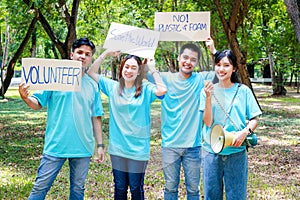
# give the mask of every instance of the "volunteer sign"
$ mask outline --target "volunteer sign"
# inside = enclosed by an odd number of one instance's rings
[[[112,22],[110,27],[103,47],[112,51],[116,51],[120,50],[122,52],[146,58],[149,57],[154,57],[155,51],[157,47],[160,33],[152,30],[139,28],[132,26],[121,24],[116,23]]]
[[[210,12],[155,12],[155,30],[160,32],[160,41],[205,41],[210,35]]]
[[[22,58],[22,82],[29,84],[31,89],[43,90],[64,91],[80,91],[81,89],[82,64],[80,61],[70,60],[47,59],[33,58]]]

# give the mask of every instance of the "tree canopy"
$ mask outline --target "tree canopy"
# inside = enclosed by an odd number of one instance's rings
[[[225,0],[201,1],[187,0],[183,1],[177,0],[155,0],[151,2],[144,0],[135,1],[121,0],[108,0],[104,1],[92,0],[60,0],[56,1],[44,0],[3,0],[0,4],[2,14],[0,18],[1,70],[6,71],[0,93],[3,97],[9,85],[15,69],[21,66],[21,57],[68,58],[72,42],[77,38],[87,36],[96,44],[99,54],[111,22],[115,22],[144,28],[153,29],[155,12],[188,12],[211,11],[211,35],[215,42],[217,49],[232,49],[239,59],[239,70],[242,82],[251,87],[246,64],[254,61],[256,76],[262,76],[265,65],[269,64],[273,73],[274,81],[281,84],[274,85],[274,94],[282,94],[284,90],[282,82],[292,82],[291,78],[299,76],[299,48],[296,35],[284,2],[275,0],[237,0],[231,1]],[[160,42],[156,52],[157,62],[160,70],[174,72],[178,70],[177,55],[178,49],[183,42]],[[212,65],[211,57],[203,42],[198,42],[203,52],[198,70],[212,70]],[[110,65],[111,70],[116,70],[114,65]]]

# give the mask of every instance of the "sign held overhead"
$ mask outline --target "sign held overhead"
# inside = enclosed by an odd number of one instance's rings
[[[160,41],[205,41],[210,35],[210,12],[155,12],[155,24],[154,26],[155,30],[160,32]]]
[[[112,22],[110,27],[103,47],[110,50],[115,51],[119,50],[122,52],[135,55],[141,57],[147,58],[148,57],[154,57],[155,52],[158,44],[159,38],[160,33],[152,30],[139,28],[122,24]]]

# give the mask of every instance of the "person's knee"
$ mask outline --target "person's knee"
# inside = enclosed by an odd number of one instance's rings
[[[198,194],[199,192],[199,186],[194,185],[194,186],[187,187],[187,193],[194,194]]]
[[[144,191],[142,186],[139,187],[131,188],[130,189],[131,194],[134,199],[143,199],[144,197]]]
[[[172,193],[174,193],[178,192],[178,184],[175,182],[166,182],[165,189],[165,191]]]
[[[32,192],[35,192],[48,191],[52,185],[52,183],[48,180],[45,178],[39,177],[41,178],[37,178],[32,189]]]

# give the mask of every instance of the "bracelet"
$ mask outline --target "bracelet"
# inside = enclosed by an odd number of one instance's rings
[[[103,144],[97,144],[98,149],[99,147],[103,147],[104,149],[105,145]]]

